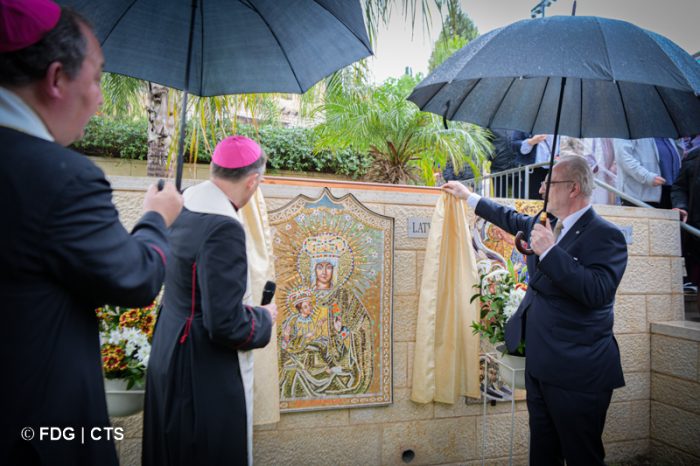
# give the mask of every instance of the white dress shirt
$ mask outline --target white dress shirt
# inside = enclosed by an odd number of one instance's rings
[[[50,141],[54,141],[53,137],[41,119],[32,108],[28,105],[18,96],[6,88],[0,86],[0,126],[6,127],[17,130],[36,137]]]

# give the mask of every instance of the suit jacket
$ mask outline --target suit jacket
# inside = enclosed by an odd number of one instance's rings
[[[491,158],[491,173],[495,173],[518,167],[516,159],[520,153],[520,148],[522,141],[526,136],[524,132],[513,130],[503,130],[493,129],[492,131],[494,138],[492,142],[494,149]]]
[[[521,337],[525,339],[527,356],[526,371],[543,382],[563,388],[590,392],[607,390],[623,386],[624,382],[618,346],[612,332],[614,320],[613,305],[616,291],[624,273],[627,262],[627,246],[623,235],[616,226],[608,222],[589,209],[567,232],[540,262],[537,255],[528,256],[529,285],[527,293],[519,308],[507,324],[506,338],[509,349],[516,349]],[[528,241],[537,217],[525,216],[482,197],[476,208],[475,213],[512,234],[524,230]]]
[[[0,298],[4,320],[0,328],[0,348],[6,380],[0,404],[0,464],[47,464],[100,465],[118,464],[113,441],[88,441],[90,427],[109,427],[104,391],[97,321],[94,309],[103,304],[138,306],[150,304],[161,288],[165,273],[164,254],[168,253],[164,220],[155,212],[146,213],[130,235],[123,227],[111,199],[111,189],[101,170],[85,157],[51,142],[7,128],[0,128],[0,204],[4,219],[0,234]],[[42,427],[73,428],[77,439],[60,441],[41,440],[38,428]],[[34,428],[35,438],[29,442],[21,439],[20,430],[25,427]],[[80,428],[86,428],[86,442],[81,444]]]

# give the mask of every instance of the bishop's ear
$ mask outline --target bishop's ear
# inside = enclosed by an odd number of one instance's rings
[[[63,89],[65,81],[67,78],[62,64],[58,61],[54,61],[49,66],[45,75],[41,81],[43,94],[55,99],[62,97]]]
[[[246,183],[246,187],[250,190],[254,189],[257,187],[258,181],[262,176],[260,173],[256,172],[252,172],[247,176]]]

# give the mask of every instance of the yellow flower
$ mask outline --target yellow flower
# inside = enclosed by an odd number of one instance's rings
[[[154,315],[149,313],[150,314],[145,314],[141,320],[141,323],[139,327],[141,331],[147,335],[149,339],[152,337],[156,319]]]
[[[137,308],[133,308],[135,309],[131,309],[120,316],[119,321],[119,326],[122,328],[131,327],[137,327],[141,316],[141,310]]]
[[[103,365],[104,369],[107,373],[126,369],[126,362],[124,359],[125,354],[120,345],[110,344],[103,345],[101,350]]]

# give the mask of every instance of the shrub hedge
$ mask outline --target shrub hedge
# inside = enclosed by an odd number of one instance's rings
[[[313,129],[306,128],[271,126],[260,127],[257,132],[253,126],[238,124],[237,133],[253,138],[258,141],[268,156],[268,168],[297,171],[312,171],[339,174],[355,178],[363,176],[372,164],[371,155],[354,153],[352,150],[344,149],[333,152],[328,150],[314,152],[315,138]],[[87,125],[84,138],[72,145],[77,150],[88,155],[144,160],[147,158],[147,123],[146,119],[137,121],[119,120],[102,117],[93,117]],[[198,143],[197,163],[210,163],[211,155],[206,143],[202,139]],[[210,141],[218,140],[223,136],[219,130],[208,130]],[[230,123],[224,122],[223,127],[231,127]],[[190,154],[185,154],[186,161],[191,159]],[[188,134],[192,126],[188,125]]]
[[[86,127],[84,137],[72,145],[74,149],[87,155],[142,160],[146,160],[148,151],[147,140],[147,119],[133,120],[117,120],[101,117],[93,117]]]

